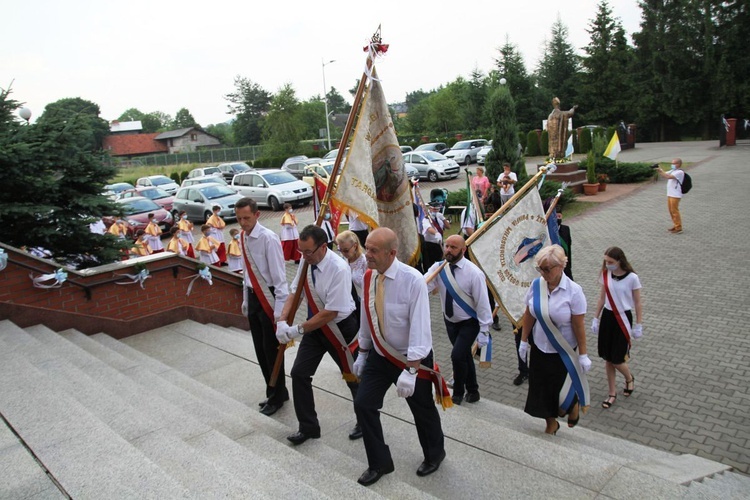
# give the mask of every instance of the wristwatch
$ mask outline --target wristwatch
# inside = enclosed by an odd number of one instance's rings
[[[418,368],[416,367],[409,366],[406,368],[406,372],[407,370],[409,374],[414,375],[418,373]]]
[[[299,335],[303,335],[305,332],[304,328],[303,328],[302,324],[298,324],[297,327],[297,331]]]

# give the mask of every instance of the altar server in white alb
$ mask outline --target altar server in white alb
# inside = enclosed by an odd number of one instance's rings
[[[439,292],[448,336],[453,346],[451,353],[454,377],[452,403],[460,405],[464,400],[470,404],[479,401],[480,397],[475,367],[472,354],[472,347],[476,339],[479,347],[486,347],[490,340],[489,331],[492,320],[485,275],[476,265],[463,256],[466,247],[464,239],[458,235],[452,235],[445,240],[444,256],[449,265],[444,266],[437,278],[430,281],[427,286],[430,293],[437,288]],[[426,273],[426,277],[432,276],[442,263],[437,261]]]

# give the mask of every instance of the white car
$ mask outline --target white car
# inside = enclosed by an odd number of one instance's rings
[[[458,142],[444,155],[448,158],[455,160],[457,163],[467,165],[467,166],[476,161],[477,154],[482,147],[489,144],[487,140],[483,139],[477,139],[475,140],[467,140]]]
[[[297,179],[290,173],[280,169],[260,170],[236,175],[229,186],[242,196],[254,199],[259,206],[269,206],[275,211],[280,210],[285,202],[294,205],[308,205],[313,198],[313,189],[308,183]]]
[[[139,178],[136,183],[136,187],[158,187],[165,191],[170,195],[174,195],[180,186],[170,178],[163,175],[153,175],[151,176]]]
[[[223,176],[219,175],[207,175],[205,176],[199,176],[191,178],[185,178],[182,183],[180,187],[185,187],[198,184],[214,183],[218,183],[228,185]]]
[[[492,146],[490,145],[486,145],[488,146],[483,146],[478,152],[476,158],[476,162],[480,165],[484,165],[485,163],[486,157],[488,153],[492,150]]]
[[[220,170],[218,166],[212,166],[210,167],[202,167],[196,168],[190,171],[186,178],[190,179],[198,177],[210,176],[214,176],[223,177],[222,171]]]
[[[404,154],[404,163],[407,173],[412,169],[416,169],[420,179],[427,179],[432,182],[443,179],[452,179],[458,177],[461,168],[457,162],[433,151],[412,151],[414,152]]]

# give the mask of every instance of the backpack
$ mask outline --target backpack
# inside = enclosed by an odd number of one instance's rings
[[[692,180],[688,173],[683,171],[684,175],[683,182],[679,183],[681,188],[681,192],[684,194],[688,193],[692,188]]]

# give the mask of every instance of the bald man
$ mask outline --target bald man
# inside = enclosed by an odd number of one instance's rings
[[[473,263],[464,257],[466,245],[464,239],[458,235],[452,235],[445,241],[444,258],[448,264],[441,271],[437,278],[427,284],[429,293],[438,289],[443,310],[447,334],[453,346],[451,357],[454,373],[453,394],[452,399],[454,404],[460,405],[464,399],[470,404],[480,400],[475,367],[471,350],[473,344],[476,339],[480,347],[485,347],[489,341],[489,329],[493,322],[484,273]],[[424,276],[431,276],[442,263],[437,261]]]
[[[385,394],[392,385],[396,384],[398,397],[404,397],[413,415],[424,460],[415,473],[419,476],[426,476],[436,471],[445,457],[444,438],[439,414],[432,396],[431,376],[427,370],[433,367],[432,341],[427,287],[421,274],[413,268],[396,260],[398,241],[396,234],[388,228],[377,228],[370,233],[365,244],[368,269],[364,278],[362,309],[359,336],[359,355],[352,370],[361,380],[354,405],[361,428],[369,467],[358,479],[359,484],[367,486],[376,482],[384,475],[395,471],[390,449],[384,440],[380,414]]]

